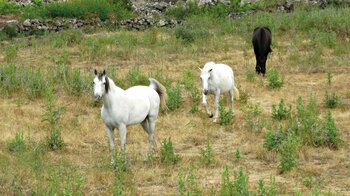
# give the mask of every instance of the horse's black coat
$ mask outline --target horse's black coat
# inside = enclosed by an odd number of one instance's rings
[[[267,57],[270,52],[272,52],[271,46],[272,38],[271,30],[267,27],[259,27],[254,29],[252,40],[254,51],[256,58],[256,71],[258,74],[262,73],[264,77],[265,76],[266,70],[266,63]]]

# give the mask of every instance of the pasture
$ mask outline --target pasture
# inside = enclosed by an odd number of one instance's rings
[[[171,29],[150,29],[140,32],[103,28],[90,32],[71,30],[39,36],[24,37],[2,42],[0,46],[0,192],[4,195],[166,195],[250,195],[350,195],[350,136],[349,132],[350,124],[350,12],[349,8],[335,8],[329,7],[323,10],[315,9],[308,10],[298,9],[292,13],[259,13],[236,20],[218,19],[208,15],[194,16],[181,26]],[[119,167],[115,170],[110,164],[109,144],[100,114],[101,103],[93,100],[93,81],[95,68],[101,71],[105,68],[108,75],[122,88],[140,84],[149,85],[148,77],[154,77],[167,87],[169,109],[160,113],[156,124],[155,135],[158,151],[152,156],[146,156],[148,149],[147,135],[140,125],[128,127],[126,141],[126,168]],[[200,68],[208,61],[230,65],[235,75],[235,82],[240,92],[240,100],[234,102],[235,114],[232,120],[225,114],[225,108],[219,113],[223,115],[222,123],[212,123],[201,104]],[[269,26],[273,32],[272,50],[266,64],[267,73],[265,78],[255,75],[255,57],[251,42],[251,35],[254,28],[260,25]],[[229,94],[221,95],[222,105],[228,109]],[[208,96],[209,107],[213,107],[213,96]],[[117,132],[115,140],[119,150],[119,137]],[[116,159],[124,159],[119,152]]]

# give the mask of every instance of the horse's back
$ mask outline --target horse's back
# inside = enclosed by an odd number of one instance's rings
[[[221,90],[221,92],[226,92],[232,89],[233,89],[234,83],[234,76],[233,71],[231,67],[225,64],[214,64],[216,65],[212,65],[213,71],[212,69],[213,79],[213,83],[212,85],[216,87],[214,88],[220,88]]]

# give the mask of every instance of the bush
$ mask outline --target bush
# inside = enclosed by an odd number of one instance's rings
[[[191,21],[186,23],[180,26],[177,26],[175,30],[175,37],[180,40],[185,44],[190,44],[196,41],[197,40],[204,40],[210,38],[210,34],[208,30],[199,22],[201,21],[193,20]]]
[[[23,131],[18,131],[15,133],[15,137],[8,143],[7,147],[9,151],[14,152],[22,152],[25,148],[26,147],[24,138]]]
[[[52,3],[45,6],[46,14],[47,17],[56,18],[56,17],[75,18],[85,19],[93,17],[98,17],[102,20],[104,20],[108,19],[111,14],[113,14],[113,8],[111,4],[106,0],[72,0],[72,1]]]
[[[292,107],[290,104],[288,109],[285,104],[283,99],[282,98],[278,106],[278,108],[276,105],[272,105],[272,118],[276,119],[277,120],[281,120],[286,119],[290,117],[291,107]]]
[[[206,166],[210,166],[214,164],[215,163],[214,154],[211,142],[212,141],[208,140],[206,148],[202,149],[201,152],[201,156],[202,164],[203,162]]]
[[[182,171],[179,172],[179,181],[178,179],[179,190],[180,196],[191,195],[199,196],[202,195],[198,182],[196,180],[194,170],[191,166],[189,169],[189,171],[186,179]]]
[[[337,107],[339,104],[340,106],[341,101],[340,96],[339,96],[335,94],[336,93],[330,94],[326,91],[324,99],[324,103],[326,107],[331,109]]]
[[[200,94],[198,89],[194,87],[191,91],[191,99],[192,103],[191,108],[191,113],[194,113],[198,112],[199,108],[198,110],[198,106],[200,101]]]
[[[225,107],[224,107],[222,102],[219,102],[219,115],[220,125],[232,125],[233,121],[233,112],[231,107],[227,112],[225,109]]]
[[[173,87],[170,86],[170,84],[166,84],[167,92],[168,96],[167,107],[169,111],[173,111],[181,107],[182,103],[183,103],[183,99],[181,94],[182,90],[182,88],[178,82],[177,82],[175,86]]]
[[[330,147],[331,148],[338,149],[339,145],[343,142],[342,141],[340,137],[338,128],[337,128],[331,113],[329,110],[326,115],[325,119],[323,123],[323,130],[325,137],[325,139],[324,144]]]
[[[59,119],[63,112],[63,107],[57,107],[54,102],[55,100],[53,92],[53,89],[49,88],[47,92],[46,99],[46,104],[44,118],[43,116],[43,121],[47,122],[48,126],[47,127],[48,131],[48,135],[46,139],[46,143],[48,147],[52,150],[57,150],[62,149],[65,145],[61,135],[61,128],[59,124]]]
[[[283,173],[292,170],[292,168],[296,166],[297,164],[297,156],[299,151],[299,147],[300,147],[298,139],[294,133],[290,133],[287,137],[281,144],[279,148],[280,158],[280,163],[279,168],[281,173]]]
[[[14,61],[18,54],[18,47],[16,45],[12,45],[8,47],[7,47],[5,51],[5,61],[8,63],[10,63]]]
[[[146,85],[146,87],[149,83],[149,81],[147,77],[141,74],[141,73],[138,67],[134,67],[133,69],[129,70],[129,72],[127,74],[127,80],[130,87],[132,86],[141,85]]]
[[[281,88],[283,85],[283,79],[281,75],[278,71],[277,69],[270,69],[267,73],[268,86],[272,89],[279,88]]]
[[[161,162],[165,164],[176,164],[180,159],[179,155],[175,154],[173,146],[171,139],[172,138],[167,138],[169,139],[164,139],[162,143],[161,150]]]
[[[30,99],[33,99],[44,96],[46,92],[48,85],[48,83],[44,77],[44,75],[42,71],[41,70],[37,70],[31,69],[32,70],[27,70],[27,77],[23,83],[24,86],[23,87],[27,95]]]
[[[2,31],[7,37],[11,39],[12,38],[17,36],[18,35],[17,28],[15,25],[6,25],[3,29]]]
[[[286,131],[284,126],[280,125],[279,129],[275,132],[273,132],[270,130],[266,133],[265,137],[264,146],[267,150],[272,151],[272,150],[277,151],[279,150],[279,147],[285,139],[286,137]]]

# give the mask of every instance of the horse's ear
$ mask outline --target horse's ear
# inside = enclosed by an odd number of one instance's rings
[[[103,75],[105,76],[106,75],[106,71],[104,69],[103,71]]]
[[[94,73],[96,77],[97,75],[98,74],[96,69],[94,69]]]
[[[197,68],[201,71],[203,70],[199,67]]]

